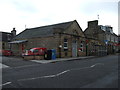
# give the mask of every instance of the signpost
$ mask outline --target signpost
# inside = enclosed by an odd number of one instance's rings
[[[108,44],[108,40],[104,40],[105,44],[107,45]]]

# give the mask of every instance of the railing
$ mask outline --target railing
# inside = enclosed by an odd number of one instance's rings
[[[98,50],[97,55],[100,56],[106,56],[107,54],[107,50]]]

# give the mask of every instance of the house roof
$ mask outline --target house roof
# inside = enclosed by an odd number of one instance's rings
[[[6,42],[11,41],[9,39],[11,39],[12,38],[12,34],[8,32],[0,32],[0,37],[2,40],[2,41]],[[9,38],[8,40],[8,36]]]
[[[15,41],[9,42],[11,44],[17,44],[27,42],[29,40],[19,40]]]
[[[115,35],[117,38],[118,36],[118,35],[114,33],[112,34]]]
[[[31,38],[40,37],[53,36],[54,35],[54,31],[57,27],[59,31],[60,30],[64,30],[63,31],[68,27],[75,21],[77,21],[75,20],[73,21],[71,21],[57,24],[45,26],[38,27],[34,28],[30,28],[25,30],[16,36],[14,39],[26,39]]]

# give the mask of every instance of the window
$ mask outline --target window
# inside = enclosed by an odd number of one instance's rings
[[[31,52],[35,51],[33,50],[35,49],[30,49]]]
[[[2,49],[5,49],[5,43],[2,43]]]
[[[78,33],[75,29],[73,32],[74,35],[78,35]]]
[[[68,50],[68,40],[66,39],[64,39],[64,50]]]
[[[83,52],[83,41],[81,41],[80,47],[80,51]]]
[[[7,34],[7,38],[9,42],[11,39],[11,35],[9,34]]]
[[[82,45],[81,43],[80,48],[83,48],[83,44]]]
[[[36,50],[33,51],[33,53],[38,53],[40,51],[36,49]]]
[[[67,39],[64,39],[64,42],[67,42]]]
[[[64,43],[64,48],[68,48],[67,45],[67,43]]]

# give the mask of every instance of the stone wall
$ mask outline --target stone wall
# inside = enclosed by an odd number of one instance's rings
[[[49,49],[56,49],[57,53],[57,58],[58,56],[59,58],[61,53],[61,57],[68,57],[72,57],[72,41],[77,37],[74,37],[70,35],[61,35],[61,36],[58,34],[53,35],[55,36],[40,38],[36,38],[28,39],[28,41],[24,43],[23,42],[25,49],[24,47],[25,51],[27,49],[38,47],[43,47]],[[22,50],[21,47],[22,49],[21,45],[23,44],[12,44],[12,50],[14,55],[20,55],[22,54]],[[77,40],[77,56],[85,56],[86,54],[85,45],[84,43],[84,48],[83,52],[79,51],[78,50],[80,46],[81,41],[84,41],[80,38],[75,39]],[[64,51],[64,38],[68,39],[68,48],[67,52],[65,49]],[[59,46],[61,45],[62,47],[60,48]]]

